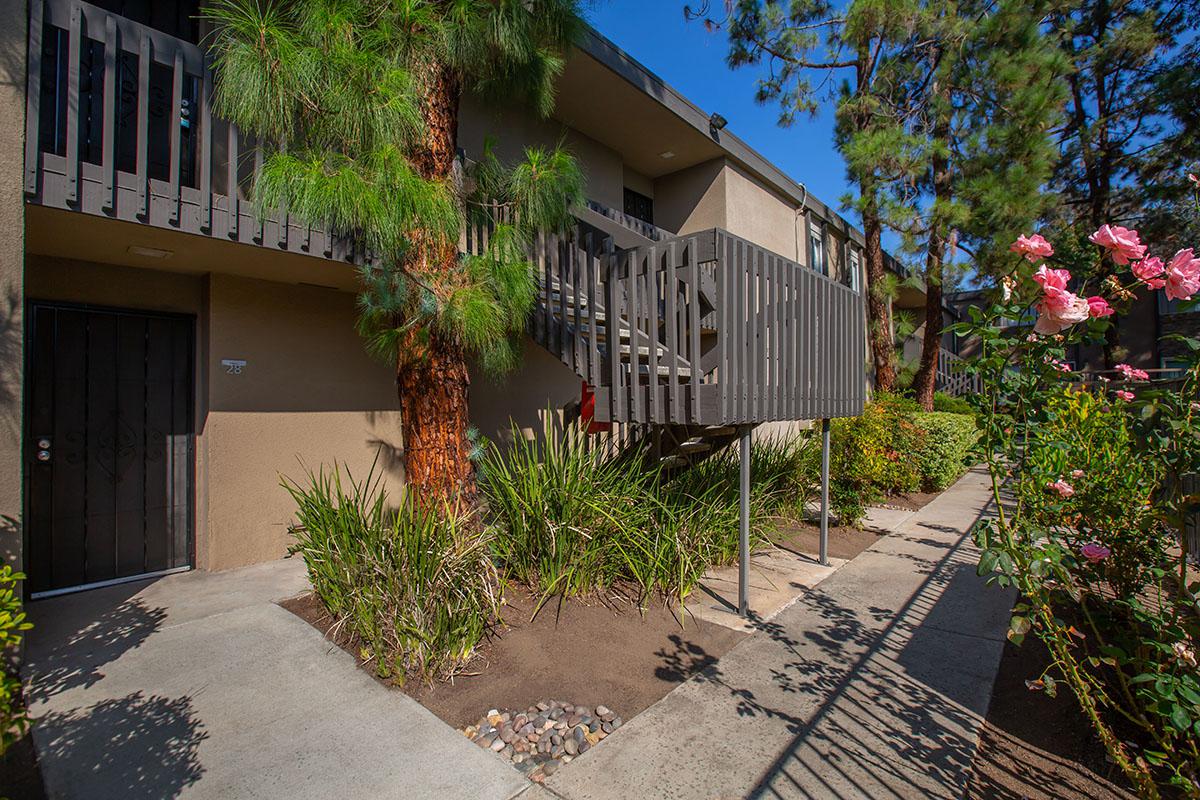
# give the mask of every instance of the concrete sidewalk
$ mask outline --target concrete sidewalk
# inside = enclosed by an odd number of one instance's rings
[[[373,798],[505,800],[673,798],[812,797],[958,797],[972,757],[1003,644],[1011,596],[983,586],[974,573],[976,554],[964,534],[988,502],[986,476],[973,473],[770,620],[726,655],[549,779],[549,789],[530,784],[502,760],[481,750],[402,693],[379,684],[310,626],[275,603],[308,588],[301,562],[282,561],[230,572],[183,574],[33,603],[26,675],[30,680],[35,739],[49,797],[133,800],[240,798],[315,800]]]
[[[960,798],[1002,651],[1012,595],[986,586],[975,574],[977,553],[966,534],[989,500],[988,476],[974,471],[811,591],[720,659],[716,665],[685,683],[622,728],[617,734],[547,780],[548,789],[568,800],[604,798]]]
[[[191,573],[93,591],[29,604],[33,623],[25,672],[31,683],[34,737],[49,797],[75,800],[163,800],[167,798],[257,798],[311,800],[373,798],[506,800],[531,787],[515,770],[471,743],[403,693],[379,684],[309,625],[274,602],[308,589],[302,562],[291,559],[223,573]]]

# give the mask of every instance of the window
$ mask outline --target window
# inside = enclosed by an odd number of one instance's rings
[[[1181,359],[1166,358],[1165,357],[1160,360],[1160,366],[1162,370],[1157,377],[1166,380],[1175,380],[1183,378],[1188,367],[1188,362]]]
[[[624,213],[649,224],[654,224],[653,213],[653,199],[627,188],[624,188]]]
[[[1170,300],[1166,297],[1165,292],[1157,293],[1158,301],[1158,308],[1160,315],[1171,315],[1185,313],[1200,312],[1200,307],[1191,301]]]
[[[859,292],[861,287],[861,264],[859,251],[851,246],[850,250],[848,270],[848,285],[854,292]]]
[[[815,271],[823,275],[827,275],[827,265],[822,227],[816,223],[810,224],[810,267]]]

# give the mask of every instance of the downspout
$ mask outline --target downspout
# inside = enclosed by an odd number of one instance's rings
[[[799,206],[794,213],[794,229],[795,251],[795,259],[797,264],[801,263],[800,257],[801,251],[800,247],[799,224],[801,215],[805,212],[808,191],[806,185],[802,184],[803,194]]]

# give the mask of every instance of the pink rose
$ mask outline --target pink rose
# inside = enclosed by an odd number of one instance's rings
[[[1200,177],[1192,173],[1187,173],[1187,177],[1189,181],[1198,186],[1200,186]]]
[[[1040,334],[1056,334],[1070,326],[1088,319],[1091,313],[1088,301],[1068,291],[1048,286],[1041,301],[1034,307],[1039,315],[1033,330]]]
[[[1162,289],[1167,281],[1159,276],[1164,272],[1165,267],[1161,259],[1157,257],[1149,257],[1133,264],[1131,268],[1134,275],[1152,289]]]
[[[1034,273],[1033,280],[1045,289],[1053,288],[1066,291],[1067,285],[1071,278],[1070,271],[1063,269],[1052,269],[1043,265]]]
[[[1107,547],[1098,543],[1093,542],[1083,545],[1080,552],[1090,563],[1095,564],[1100,562],[1107,558],[1111,555],[1111,550]]]
[[[1135,394],[1132,392],[1124,390],[1116,390],[1115,395],[1120,399],[1129,402],[1135,399]]]
[[[1137,232],[1120,226],[1103,225],[1095,232],[1088,239],[1108,251],[1115,263],[1119,265],[1126,265],[1132,260],[1141,259],[1145,254],[1147,247],[1141,243]]]
[[[1175,300],[1190,300],[1200,289],[1200,259],[1195,258],[1192,248],[1188,248],[1177,252],[1166,267],[1165,290],[1168,299]]]
[[[1073,470],[1071,474],[1074,479],[1079,479],[1083,477],[1085,473],[1082,469]]]
[[[1109,316],[1115,313],[1113,308],[1109,304],[1106,299],[1100,296],[1090,296],[1086,301],[1088,305],[1090,316],[1094,318],[1100,318]]]
[[[1127,364],[1123,363],[1115,365],[1115,370],[1120,371],[1126,380],[1137,381],[1144,381],[1149,379],[1149,374],[1145,371],[1140,369],[1134,368]]]
[[[1010,251],[1023,254],[1029,261],[1035,263],[1039,260],[1053,255],[1054,250],[1051,244],[1039,234],[1034,234],[1028,237],[1021,235],[1016,240],[1010,247]]]
[[[1075,491],[1072,485],[1061,479],[1048,483],[1047,488],[1056,492],[1061,496],[1065,498],[1073,495]]]

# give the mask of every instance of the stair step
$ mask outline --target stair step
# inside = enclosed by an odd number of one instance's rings
[[[712,442],[693,440],[682,444],[677,447],[679,452],[688,455],[710,451],[713,447]]]
[[[708,426],[703,431],[701,435],[708,437],[722,437],[732,435],[737,433],[737,428],[730,426]]]

